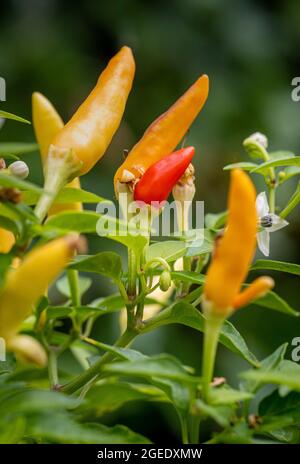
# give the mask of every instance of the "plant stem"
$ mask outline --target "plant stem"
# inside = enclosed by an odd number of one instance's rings
[[[136,290],[137,270],[137,261],[135,252],[131,249],[128,249],[128,280],[127,293],[130,300],[134,299],[136,295]]]
[[[209,391],[210,385],[213,375],[216,354],[219,336],[220,331],[223,321],[222,319],[218,318],[208,315],[205,321],[204,334],[203,362],[202,369],[203,385],[202,383],[203,391],[203,399],[207,402],[209,398]]]
[[[57,354],[55,350],[50,348],[48,354],[48,369],[50,388],[54,390],[57,386],[59,382],[58,381],[57,362]]]
[[[181,414],[179,414],[180,420],[181,430],[182,444],[189,444],[188,433],[187,420],[186,418],[181,416]]]
[[[73,306],[77,307],[81,305],[80,291],[79,284],[78,271],[76,270],[71,269],[67,270],[67,276],[70,290],[71,298]]]
[[[62,188],[66,184],[65,180],[63,176],[59,175],[58,171],[57,175],[49,176],[46,179],[44,187],[44,191],[36,205],[34,212],[40,222],[43,222],[46,216],[54,201],[57,194]]]
[[[190,421],[190,443],[193,444],[198,444],[199,438],[200,419],[200,417],[196,416],[191,416]]]
[[[70,394],[74,393],[86,384],[93,379],[98,377],[100,373],[102,366],[107,363],[113,360],[115,356],[113,353],[106,352],[105,354],[88,369],[67,384],[61,387],[61,391],[67,394]],[[126,330],[123,334],[114,345],[120,347],[125,347],[129,345],[139,332]]]
[[[300,201],[300,191],[299,191],[290,202],[282,211],[279,216],[284,220],[299,203]]]
[[[270,171],[270,178],[269,195],[269,199],[270,213],[274,214],[275,213],[276,205],[275,195],[276,189],[276,177],[275,172],[273,168],[271,168]]]
[[[82,162],[77,159],[73,154],[72,150],[60,149],[54,146],[50,146],[45,168],[45,176],[44,191],[37,204],[34,211],[40,222],[43,222],[58,193],[64,186],[64,185],[78,174],[82,166]]]

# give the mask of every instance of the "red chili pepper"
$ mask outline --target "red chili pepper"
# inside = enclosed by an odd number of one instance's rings
[[[134,197],[135,201],[141,201],[147,204],[151,204],[151,202],[162,202],[167,199],[173,187],[182,176],[191,162],[195,152],[195,147],[186,147],[170,154],[164,157],[149,167],[136,185],[134,192]]]

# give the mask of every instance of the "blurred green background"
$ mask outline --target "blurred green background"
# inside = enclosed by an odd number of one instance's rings
[[[113,175],[122,158],[123,149],[129,148],[138,140],[149,123],[172,104],[199,75],[205,72],[210,76],[211,88],[207,104],[190,131],[188,143],[196,146],[197,198],[205,201],[205,212],[218,212],[225,208],[228,174],[221,169],[227,163],[247,159],[242,149],[242,140],[257,129],[268,136],[271,149],[287,149],[299,154],[299,126],[300,104],[291,100],[291,80],[300,73],[300,4],[298,0],[274,1],[270,11],[268,1],[232,0],[185,0],[161,1],[116,0],[112,1],[2,0],[0,7],[0,76],[7,80],[7,101],[0,104],[0,108],[31,118],[31,93],[36,90],[41,91],[52,101],[66,121],[91,89],[109,58],[125,43],[133,48],[137,66],[135,83],[128,102],[124,120],[105,157],[82,181],[83,187],[109,198],[113,198]],[[264,357],[280,344],[300,335],[300,324],[284,315],[260,308],[250,307],[239,311],[232,319],[258,357]],[[177,420],[170,408],[138,404],[123,407],[116,415],[106,417],[107,424],[116,421],[130,426],[157,442],[173,440],[178,430]],[[171,325],[141,339],[135,345],[146,353],[170,352],[199,371],[201,355],[201,336],[191,329]],[[299,209],[288,218],[291,226],[271,236],[271,258],[299,263]],[[299,292],[296,277],[276,273],[276,291],[299,310]],[[224,375],[237,384],[236,373],[245,363],[227,351],[220,348],[216,374]],[[31,127],[7,121],[0,135],[1,141],[32,141],[34,137]],[[117,318],[109,317],[96,326],[97,334],[103,341],[112,342],[118,334]],[[86,296],[86,300],[109,293],[112,289],[106,280],[96,280]],[[42,183],[39,157],[36,153],[26,156],[31,170],[30,180]],[[90,243],[90,252],[109,247],[124,254],[124,250],[95,236]],[[279,206],[284,203],[295,187],[293,180],[278,195]],[[259,178],[254,178],[260,191]]]

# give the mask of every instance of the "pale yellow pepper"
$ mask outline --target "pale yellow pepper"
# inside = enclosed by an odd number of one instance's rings
[[[39,345],[37,341],[22,335],[17,335],[22,323],[31,313],[34,306],[45,292],[49,285],[63,270],[73,256],[78,245],[79,240],[78,235],[72,234],[68,236],[54,240],[44,245],[38,247],[29,252],[17,269],[8,271],[5,282],[0,294],[0,337],[4,338],[8,350],[17,351],[23,358],[32,359],[36,358],[36,362],[41,364],[41,360],[46,358],[43,348]],[[27,348],[40,346],[37,353]]]
[[[86,174],[103,156],[121,122],[128,96],[130,92],[135,72],[135,63],[130,47],[122,47],[120,51],[112,58],[100,76],[95,87],[70,120],[54,137],[51,143],[44,168],[45,176],[44,188],[50,195],[46,193],[41,196],[35,208],[35,214],[42,223],[52,205],[54,198],[62,188],[76,176]]]
[[[131,49],[125,45],[110,61],[105,69],[100,76],[95,87],[62,130],[53,138],[52,143],[56,148],[73,150],[75,156],[81,163],[80,175],[87,173],[104,154],[114,135],[120,124],[124,112],[127,99],[131,89],[135,72],[135,64]]]
[[[63,120],[49,100],[45,96],[38,92],[34,92],[32,96],[32,107],[33,125],[36,137],[40,150],[43,167],[46,165],[50,144],[53,139],[64,126]],[[82,204],[79,202],[75,202],[71,203],[54,203],[50,209],[48,215],[50,216],[67,210],[80,211],[82,210]],[[80,181],[78,177],[73,180],[66,186],[72,188],[80,188]]]
[[[1,228],[0,229],[0,253],[1,253],[5,254],[10,252],[15,243],[15,239],[14,235],[11,231]]]

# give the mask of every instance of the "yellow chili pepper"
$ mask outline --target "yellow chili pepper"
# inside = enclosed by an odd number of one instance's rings
[[[234,299],[233,306],[235,310],[241,307],[246,306],[250,302],[256,299],[264,296],[267,292],[273,288],[275,284],[273,279],[268,276],[262,276],[253,281],[246,289],[237,295]]]
[[[52,140],[52,144],[56,147],[64,149],[72,149],[75,155],[82,163],[80,174],[86,174],[104,154],[113,136],[120,124],[124,112],[127,99],[131,89],[135,71],[135,64],[131,49],[125,46],[112,58],[106,68],[102,73],[94,89],[65,126]]]
[[[25,339],[16,339],[17,334],[24,319],[28,317],[37,301],[44,293],[49,285],[68,263],[74,253],[79,241],[78,235],[72,234],[71,235],[57,239],[35,249],[28,254],[17,269],[9,271],[3,288],[0,294],[0,336],[5,339],[8,349],[14,349],[15,344],[20,348],[28,344]]]
[[[9,253],[15,243],[15,239],[14,235],[11,231],[1,228],[0,229],[0,253],[7,254],[5,253]]]
[[[34,92],[32,96],[32,105],[33,125],[37,141],[39,145],[43,167],[46,165],[50,144],[53,139],[64,126],[63,120],[49,100],[45,96],[38,92]],[[75,203],[61,204],[54,204],[49,211],[48,215],[50,216],[66,210],[72,210],[79,211],[83,208],[80,202],[73,202]],[[79,178],[75,178],[66,186],[73,188],[80,188],[80,182]]]
[[[256,246],[257,218],[255,203],[256,196],[254,187],[248,175],[240,170],[233,170],[231,173],[231,178],[228,209],[228,223],[224,234],[216,248],[214,256],[208,270],[204,291],[205,301],[209,304],[211,311],[222,316],[230,314],[234,307],[239,307],[243,304],[267,291],[272,285],[272,279],[258,281],[239,296],[238,295],[240,288],[246,277],[253,257]]]
[[[39,146],[43,164],[43,168],[46,161],[50,145],[53,139],[59,131],[63,129],[64,125],[63,120],[57,112],[51,103],[45,96],[38,92],[34,92],[32,96],[32,109],[33,125],[37,141]]]
[[[16,335],[8,340],[6,346],[8,350],[13,352],[16,354],[17,358],[26,363],[33,363],[40,367],[44,367],[47,363],[47,355],[44,348],[42,346],[37,340],[30,336],[26,335]]]
[[[174,151],[174,150],[183,137],[202,108],[207,98],[209,89],[209,81],[208,76],[203,75],[163,114],[154,121],[148,128],[141,139],[132,149],[123,163],[116,172],[114,180],[115,190],[118,194],[118,182],[122,182],[126,183],[134,180],[138,178],[152,165],[163,157]]]

